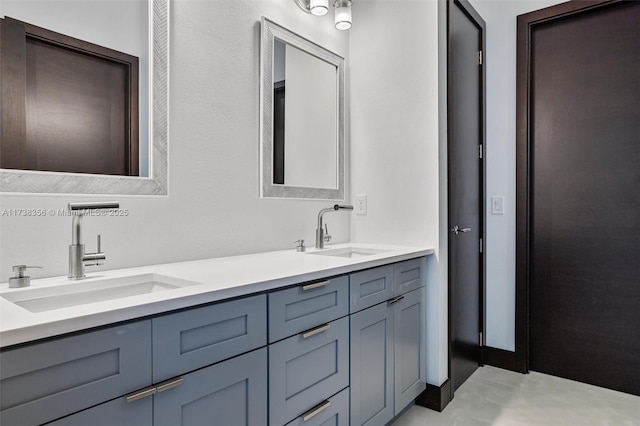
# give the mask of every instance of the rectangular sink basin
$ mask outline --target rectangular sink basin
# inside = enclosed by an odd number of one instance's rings
[[[5,294],[1,297],[33,313],[42,312],[93,303],[114,300],[134,296],[166,291],[200,284],[198,283],[152,273],[125,277],[104,279],[93,281],[79,281],[72,284],[67,284],[42,288],[31,288]]]
[[[368,256],[387,252],[387,250],[373,249],[369,248],[353,247],[343,247],[345,248],[329,249],[322,249],[317,251],[309,252],[307,254],[316,255],[329,256],[349,258],[356,258]]]

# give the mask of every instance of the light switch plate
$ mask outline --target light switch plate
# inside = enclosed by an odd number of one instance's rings
[[[491,213],[494,215],[504,215],[504,205],[505,197],[503,196],[495,196],[491,198]]]
[[[366,215],[367,213],[367,196],[365,195],[356,195],[355,198],[355,210],[357,215]]]

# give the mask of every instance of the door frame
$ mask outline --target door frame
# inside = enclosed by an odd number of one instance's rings
[[[530,126],[529,122],[530,112],[531,60],[531,34],[535,26],[612,4],[623,0],[574,0],[517,16],[517,29],[516,132],[516,289],[515,312],[515,371],[528,374],[530,366],[530,284],[532,269],[531,251],[532,245],[531,211],[531,187],[533,179],[531,165]]]
[[[485,326],[486,308],[486,216],[485,212],[486,200],[486,154],[487,150],[486,129],[486,23],[467,0],[446,0],[446,44],[447,66],[447,200],[448,259],[447,270],[452,271],[452,238],[451,229],[453,225],[451,204],[452,154],[450,135],[453,123],[451,118],[453,85],[451,75],[451,53],[449,37],[450,33],[450,15],[451,7],[457,6],[472,20],[481,28],[481,42],[482,62],[478,67],[481,95],[479,101],[482,153],[482,157],[479,156],[480,165],[479,188],[480,186],[479,220],[481,229],[479,233],[482,239],[482,251],[479,250],[479,283],[480,287],[479,296],[479,332],[483,334],[480,344],[480,353],[479,366],[484,365],[484,344],[486,336]],[[453,376],[452,359],[453,333],[455,305],[453,301],[451,272],[448,272],[448,376],[450,382]],[[454,387],[451,383],[449,399],[454,399]]]

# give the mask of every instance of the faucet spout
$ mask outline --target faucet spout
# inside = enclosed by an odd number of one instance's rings
[[[79,280],[85,278],[85,274],[84,270],[85,266],[98,265],[103,264],[106,257],[100,250],[100,236],[98,236],[98,245],[96,253],[85,253],[85,246],[82,242],[82,223],[85,212],[89,210],[106,209],[115,209],[119,208],[119,202],[92,202],[88,203],[69,203],[68,207],[72,214],[72,240],[69,246],[69,271],[68,278],[72,280]]]
[[[325,234],[325,230],[323,228],[323,215],[328,212],[336,211],[341,210],[353,210],[353,205],[341,205],[335,204],[333,207],[321,209],[318,214],[316,234],[316,242],[315,247],[319,249],[323,249],[325,240],[332,238],[330,236]]]

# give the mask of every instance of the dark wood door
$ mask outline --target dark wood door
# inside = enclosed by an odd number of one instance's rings
[[[475,371],[481,362],[480,337],[482,326],[482,257],[480,246],[483,233],[482,207],[483,203],[483,171],[480,153],[483,142],[483,86],[481,58],[484,22],[467,2],[454,1],[449,3],[448,54],[449,164],[449,254],[450,320],[451,345],[450,352],[450,374],[453,392]]]
[[[530,213],[531,217],[530,244],[530,369],[537,371],[640,395],[640,2],[620,2],[583,11],[538,25],[531,31],[530,158],[532,162]]]

